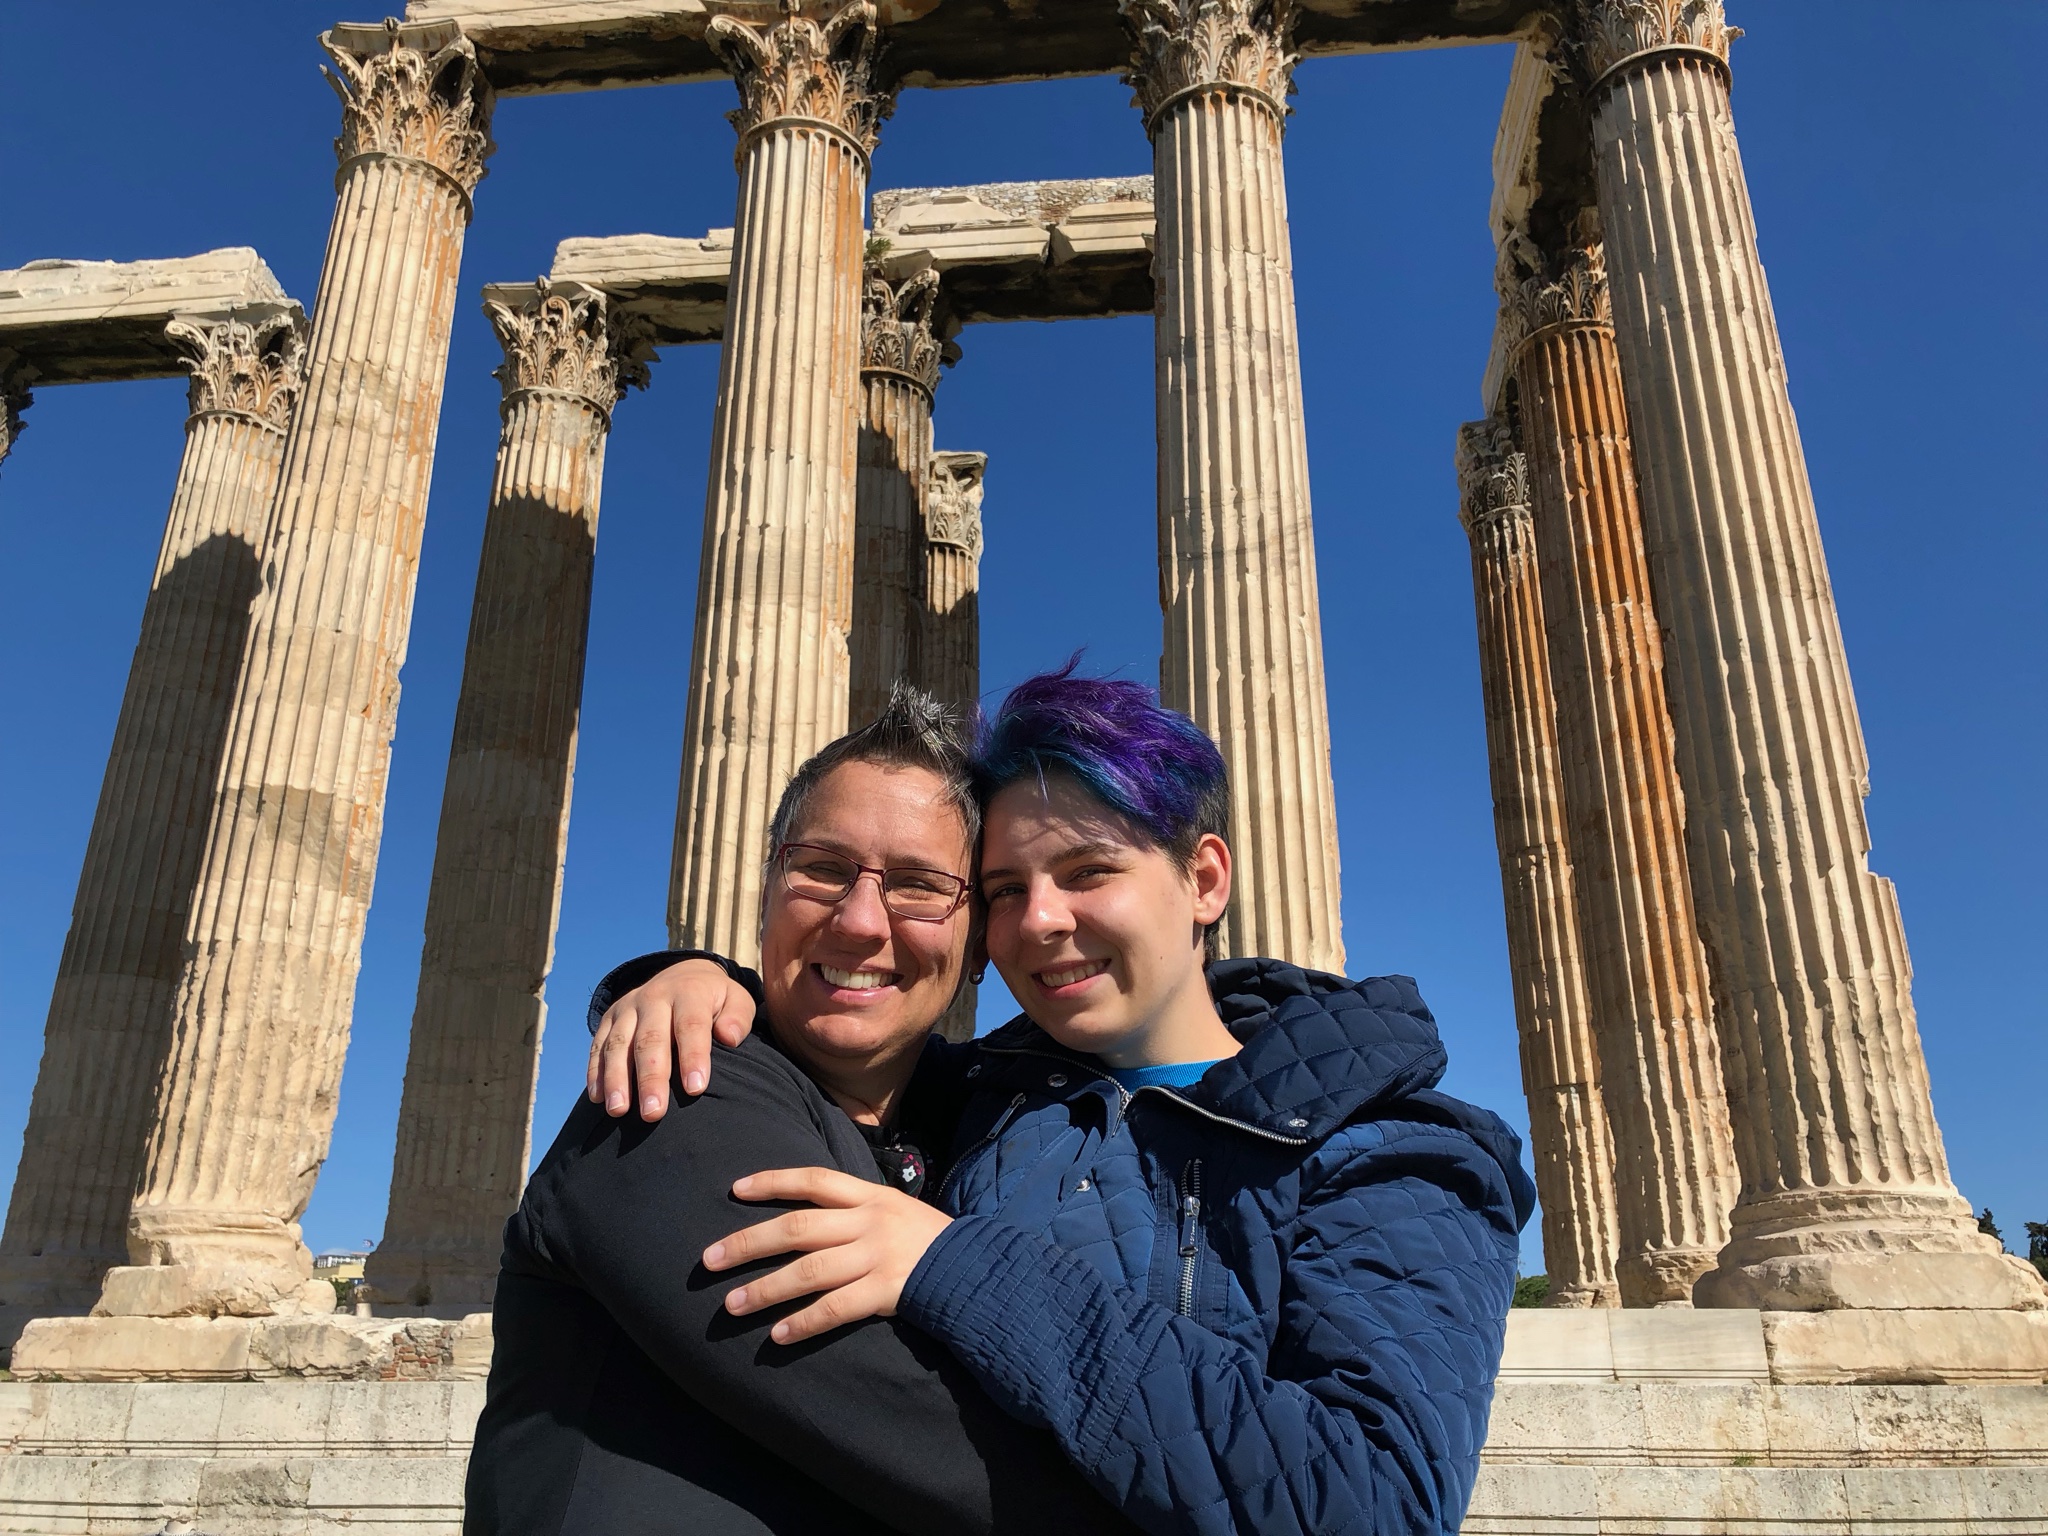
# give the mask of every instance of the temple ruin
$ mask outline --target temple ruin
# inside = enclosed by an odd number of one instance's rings
[[[0,1311],[17,1381],[1,1384],[0,1530],[233,1528],[262,1499],[313,1529],[456,1531],[463,1452],[480,1400],[499,1227],[523,1184],[568,821],[606,442],[623,395],[674,345],[721,348],[667,922],[674,942],[751,954],[767,816],[788,772],[908,676],[960,701],[980,693],[976,609],[985,455],[934,440],[943,363],[972,366],[974,325],[1151,313],[1156,339],[1161,694],[1215,737],[1231,770],[1239,884],[1222,945],[1341,971],[1340,878],[1282,144],[1299,57],[1507,41],[1518,44],[1494,155],[1498,327],[1473,422],[1444,424],[1471,554],[1491,782],[1552,1305],[1515,1315],[1470,1533],[1588,1530],[2024,1530],[2048,1508],[2048,1285],[1981,1232],[1950,1179],[1918,1034],[1897,895],[1868,865],[1865,752],[1730,110],[1732,29],[1718,0],[1051,0],[1032,5],[413,0],[405,18],[323,34],[340,103],[336,213],[309,319],[246,250],[154,263],[40,263],[0,276],[0,457],[15,446],[36,388],[190,372],[188,439],[73,911],[0,1258]],[[463,243],[478,206],[495,96],[723,78],[738,86],[735,223],[700,237],[564,238],[548,275],[479,296],[504,347],[502,423],[442,808],[374,1316],[338,1317],[298,1230],[331,1134],[375,866]],[[1131,83],[1152,177],[871,192],[869,163],[899,90],[1114,72]]]

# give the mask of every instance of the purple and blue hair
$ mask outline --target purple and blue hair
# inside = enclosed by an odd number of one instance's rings
[[[1059,670],[1034,676],[1016,686],[983,728],[973,763],[977,793],[984,807],[1001,790],[1018,781],[1064,772],[1106,806],[1133,821],[1183,869],[1190,867],[1200,838],[1210,833],[1227,838],[1229,806],[1226,767],[1217,746],[1190,718],[1160,705],[1152,689],[1133,682],[1074,676],[1078,655]]]

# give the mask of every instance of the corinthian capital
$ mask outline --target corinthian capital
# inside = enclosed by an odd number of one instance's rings
[[[342,166],[363,155],[376,154],[422,162],[452,182],[467,201],[485,173],[485,163],[495,147],[488,133],[493,94],[479,68],[473,45],[454,28],[410,27],[390,19],[380,28],[341,25],[321,35],[320,41],[336,68],[324,72],[343,103],[342,130],[334,145]]]
[[[287,429],[305,377],[305,320],[295,310],[280,310],[252,317],[232,315],[221,320],[175,318],[167,323],[164,333],[181,349],[191,380],[187,397],[191,417],[214,413],[240,415],[281,434]]]
[[[941,344],[934,330],[933,316],[940,289],[939,273],[929,267],[915,273],[899,286],[892,286],[876,267],[869,266],[864,284],[861,369],[865,371],[886,371],[905,375],[920,384],[928,393],[936,389],[941,358]]]
[[[542,276],[530,296],[515,304],[487,298],[484,309],[504,349],[505,361],[493,374],[501,381],[505,401],[524,391],[576,396],[590,403],[608,423],[610,412],[627,387],[646,387],[650,375],[632,326],[609,327],[605,294],[578,284],[555,285]]]
[[[934,453],[929,463],[926,488],[926,535],[928,542],[961,548],[978,561],[983,545],[981,512],[987,454],[976,452],[941,452]]]
[[[1711,54],[1726,66],[1730,42],[1742,33],[1727,24],[1722,0],[1573,0],[1570,20],[1577,35],[1573,40],[1583,59],[1587,83],[1595,83],[1623,61],[1642,54],[1673,48],[1696,50]]]
[[[1257,95],[1282,114],[1291,88],[1291,72],[1299,57],[1289,48],[1294,17],[1293,0],[1118,0],[1119,13],[1132,40],[1132,62],[1124,77],[1150,129],[1168,105],[1189,93],[1213,87],[1231,87]]]
[[[1529,337],[1548,327],[1574,323],[1612,326],[1612,309],[1602,244],[1569,248],[1530,272],[1512,259],[1504,259],[1496,279],[1501,299],[1501,341],[1510,357]]]
[[[803,16],[801,0],[780,0],[782,20],[764,29],[725,15],[712,18],[705,39],[734,78],[743,104],[729,116],[744,142],[752,132],[774,121],[793,118],[822,122],[846,133],[870,154],[877,142],[880,124],[894,109],[893,93],[875,88],[874,64],[879,52],[876,9],[865,0],[852,0],[830,11],[821,22]]]
[[[1460,493],[1460,520],[1469,532],[1475,535],[1505,523],[1527,523],[1531,518],[1529,481],[1526,461],[1505,421],[1496,416],[1462,425],[1457,438],[1456,462]]]

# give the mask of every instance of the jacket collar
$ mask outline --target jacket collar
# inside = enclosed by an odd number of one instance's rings
[[[1216,961],[1206,973],[1220,1016],[1241,1044],[1239,1054],[1210,1068],[1196,1085],[1172,1092],[1207,1113],[1287,1140],[1316,1140],[1395,1101],[1435,1086],[1447,1061],[1434,1022],[1410,977],[1379,977],[1356,982],[1266,959]],[[1097,1074],[1106,1071],[1098,1058],[1065,1049],[1024,1015],[983,1039],[982,1049],[994,1055],[1027,1054],[1069,1060]]]

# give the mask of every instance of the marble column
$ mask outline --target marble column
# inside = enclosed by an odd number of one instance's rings
[[[1118,0],[1134,46],[1129,78],[1154,146],[1157,232],[1155,262],[1163,701],[1187,713],[1217,741],[1230,770],[1236,883],[1220,937],[1224,954],[1282,956],[1324,970],[1344,970],[1336,825],[1282,147],[1292,65],[1289,0]]]
[[[919,602],[919,636],[913,680],[927,692],[971,718],[980,696],[978,592],[982,502],[987,455],[976,452],[941,451],[931,455],[926,473],[921,541],[922,577]],[[948,1040],[966,1040],[974,1037],[979,989],[966,979],[937,1028]]]
[[[870,153],[893,100],[875,84],[876,17],[866,0],[839,5],[821,22],[805,18],[795,0],[783,0],[783,19],[769,28],[713,17],[706,37],[739,85],[739,183],[731,280],[712,443],[668,919],[671,942],[750,960],[756,956],[768,818],[794,768],[847,727],[860,379],[863,214]]]
[[[1616,1194],[1611,1175],[1614,1159],[1593,1036],[1571,857],[1567,841],[1526,461],[1505,424],[1491,418],[1461,428],[1457,455],[1462,521],[1470,540],[1490,775],[1523,1076],[1531,1117],[1531,1151],[1541,1207],[1550,1307],[1610,1307],[1618,1304]]]
[[[438,832],[384,1238],[368,1261],[366,1278],[379,1299],[407,1304],[483,1308],[493,1299],[505,1220],[517,1205],[529,1163],[532,1109],[561,890],[583,678],[604,452],[611,411],[626,385],[646,385],[646,363],[620,353],[601,292],[542,280],[524,302],[487,301],[485,308],[504,350],[502,421]]]
[[[169,1039],[185,929],[194,894],[244,639],[261,578],[264,524],[274,496],[287,428],[303,377],[303,320],[294,305],[217,320],[174,320],[166,327],[192,372],[184,453],[101,788],[49,1010],[43,1050],[0,1250],[0,1327],[9,1342],[30,1316],[88,1311],[108,1270],[125,1262],[127,1221],[152,1121],[153,1095]]]
[[[873,721],[887,702],[892,682],[915,674],[920,610],[925,477],[931,456],[933,402],[940,362],[940,345],[933,331],[933,313],[939,292],[939,273],[927,267],[895,286],[871,266],[864,283],[861,368],[862,413],[859,428],[851,613],[849,727]]]
[[[260,1314],[332,1308],[332,1288],[314,1279],[297,1225],[328,1147],[380,834],[387,772],[464,235],[488,150],[489,92],[469,43],[450,24],[336,28],[323,35],[343,105],[336,207],[313,315],[304,392],[290,430],[267,534],[268,565],[240,660],[214,806],[204,839],[153,1122],[128,1226],[129,1266],[110,1271],[97,1311],[146,1315]]]
[[[1630,423],[1637,443],[1646,549],[1662,622],[1692,889],[1711,974],[1741,1186],[1727,1247],[1694,1292],[1701,1304],[1799,1310],[1854,1306],[1960,1308],[2043,1305],[2041,1279],[1979,1232],[1950,1179],[1912,1004],[1909,962],[1894,888],[1868,869],[1865,750],[1730,110],[1727,27],[1719,0],[1577,0],[1572,41],[1589,96],[1598,197]]]
[[[1690,1304],[1694,1284],[1724,1244],[1736,1183],[1722,1074],[1682,846],[1685,808],[1672,760],[1674,746],[1664,690],[1662,645],[1644,557],[1636,481],[1602,257],[1594,244],[1563,252],[1533,273],[1504,272],[1502,321],[1528,459],[1564,795],[1587,982],[1614,1147],[1620,1254],[1617,1271],[1624,1306]]]

